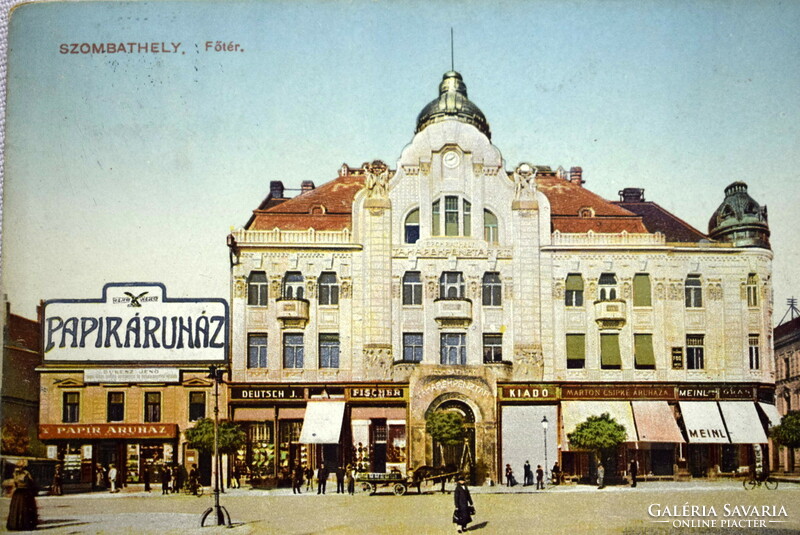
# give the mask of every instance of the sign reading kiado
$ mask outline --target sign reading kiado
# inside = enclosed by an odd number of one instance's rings
[[[227,361],[229,311],[227,302],[220,298],[169,298],[163,283],[106,283],[99,299],[55,299],[44,302],[42,327],[45,362],[112,362],[183,363],[193,362],[218,363]]]

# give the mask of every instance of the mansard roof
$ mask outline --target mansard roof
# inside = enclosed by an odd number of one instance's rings
[[[708,238],[703,233],[654,202],[650,201],[629,202],[619,201],[615,204],[641,216],[644,224],[650,232],[660,232],[664,235],[667,242],[695,243]]]

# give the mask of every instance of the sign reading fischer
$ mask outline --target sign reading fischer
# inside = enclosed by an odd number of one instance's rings
[[[123,438],[155,438],[174,439],[178,433],[178,424],[39,424],[39,439],[65,439],[91,438],[100,439]]]
[[[359,387],[348,389],[350,399],[401,399],[405,398],[405,389],[397,387]]]
[[[104,286],[101,299],[58,299],[45,301],[43,319],[44,361],[71,362],[117,362],[225,362],[227,353],[229,312],[227,301],[219,298],[167,298],[165,285],[158,283],[109,283]]]

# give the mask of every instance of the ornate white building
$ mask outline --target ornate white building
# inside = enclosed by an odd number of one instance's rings
[[[634,454],[647,473],[672,474],[676,470],[702,474],[716,466],[727,472],[752,462],[752,443],[766,443],[757,401],[772,402],[774,386],[771,352],[770,252],[765,210],[749,197],[743,182],[730,185],[706,235],[644,198],[642,189],[624,189],[618,202],[608,202],[585,188],[580,166],[566,170],[525,163],[509,166],[493,143],[486,117],[468,98],[461,75],[445,72],[438,95],[418,116],[416,133],[392,168],[378,161],[353,168],[343,164],[337,178],[317,188],[305,181],[301,195],[286,199],[278,181],[244,227],[230,234],[232,351],[229,417],[248,427],[250,442],[237,461],[256,478],[277,478],[297,461],[335,466],[351,464],[368,471],[403,470],[448,462],[470,471],[476,483],[501,479],[506,463],[520,475],[525,460],[548,467],[558,459],[568,474],[587,474],[588,455],[569,451],[568,433],[589,415],[608,412],[626,426],[629,442],[619,450],[618,469]],[[425,431],[426,415],[439,410],[458,412],[466,422],[466,444],[439,448]]]

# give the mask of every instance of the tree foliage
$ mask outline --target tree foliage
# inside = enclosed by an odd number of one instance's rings
[[[426,430],[432,437],[436,441],[444,445],[453,445],[462,443],[465,435],[464,417],[460,413],[452,411],[432,411],[426,418]]]
[[[214,449],[214,420],[209,418],[204,418],[197,421],[194,427],[186,430],[185,434],[189,447],[197,450],[203,453],[213,453]],[[233,454],[244,445],[246,441],[246,433],[237,425],[227,420],[219,421],[218,436],[220,453]]]
[[[571,448],[589,450],[599,453],[607,452],[614,449],[617,445],[625,441],[627,437],[625,426],[616,422],[608,413],[604,413],[599,416],[589,416],[586,421],[579,424],[573,432],[567,435]]]
[[[790,411],[783,416],[779,425],[772,428],[770,432],[771,437],[781,446],[793,448],[800,448],[800,411]]]
[[[29,455],[30,437],[27,427],[17,422],[10,421],[4,424],[2,428],[2,442],[0,447],[3,454],[10,455]]]

